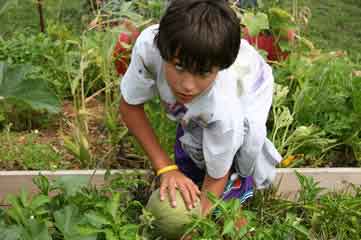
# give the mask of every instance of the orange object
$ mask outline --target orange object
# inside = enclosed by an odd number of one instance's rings
[[[133,44],[139,35],[139,31],[133,26],[127,26],[131,24],[126,22],[127,23],[124,23],[125,27],[131,31],[127,32],[121,32],[118,37],[118,40],[114,48],[113,52],[113,56],[115,59],[115,65],[117,72],[119,75],[123,75],[126,71],[129,64],[130,58],[130,50],[127,46]]]
[[[250,36],[250,35],[247,28],[242,28],[243,38],[245,39],[252,45],[267,52],[267,59],[271,61],[275,61],[284,60],[288,57],[289,53],[287,52],[283,52],[275,41],[275,39],[273,35],[268,35],[265,33],[260,33],[259,35],[255,36]],[[289,30],[287,34],[287,40],[292,42],[295,37],[295,34],[293,30]]]

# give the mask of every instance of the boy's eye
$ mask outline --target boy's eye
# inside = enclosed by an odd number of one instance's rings
[[[177,64],[176,63],[175,68],[177,71],[184,71],[184,68],[181,66]]]
[[[201,77],[207,77],[212,73],[210,72],[203,72],[205,73],[201,73]]]

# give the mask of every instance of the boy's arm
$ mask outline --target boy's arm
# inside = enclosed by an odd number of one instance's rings
[[[155,171],[172,164],[171,160],[169,159],[167,155],[161,147],[151,126],[145,113],[143,104],[137,105],[131,105],[125,102],[124,99],[121,99],[120,106],[120,110],[122,117],[123,122],[125,123],[127,127],[137,139],[148,155],[151,160],[152,166]]]
[[[154,170],[156,171],[169,165],[173,164],[171,160],[166,153],[161,147],[157,138],[145,113],[143,104],[137,105],[131,105],[125,102],[124,99],[121,99],[120,106],[120,111],[122,115],[122,119],[128,128],[140,143],[150,159]],[[189,209],[196,204],[195,203],[200,192],[197,186],[188,178],[179,171],[171,171],[161,175],[160,198],[162,201],[167,193],[169,195],[173,206],[176,207],[176,187],[181,191],[184,200]]]
[[[202,215],[205,216],[210,212],[212,205],[212,204],[207,197],[207,192],[211,192],[217,196],[218,197],[220,197],[223,193],[225,187],[227,183],[229,176],[229,171],[226,175],[220,178],[216,179],[211,177],[207,174],[206,175],[203,182],[201,193],[201,207]]]

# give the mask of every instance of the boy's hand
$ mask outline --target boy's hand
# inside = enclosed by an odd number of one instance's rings
[[[200,193],[201,193],[198,187],[192,180],[185,176],[181,171],[175,170],[162,174],[160,180],[160,199],[162,202],[165,198],[165,194],[168,194],[172,207],[176,207],[176,189],[178,189],[181,193],[184,201],[188,209],[194,208],[197,201],[198,201]]]

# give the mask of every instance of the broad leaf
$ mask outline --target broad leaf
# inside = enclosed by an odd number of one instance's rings
[[[250,12],[246,12],[243,17],[243,22],[242,22],[248,29],[249,33],[251,36],[255,36],[259,34],[262,30],[266,30],[270,28],[269,27],[268,18],[266,14],[260,12],[255,14]]]
[[[56,179],[53,186],[56,188],[63,190],[66,196],[73,196],[82,189],[82,188],[87,186],[89,181],[89,177],[87,176],[63,176]]]
[[[21,239],[22,231],[23,231],[22,227],[13,225],[11,226],[0,226],[0,239],[13,240],[19,240]]]
[[[62,209],[57,211],[54,213],[55,225],[64,236],[64,240],[96,240],[96,235],[98,234],[94,233],[96,232],[88,233],[92,235],[88,235],[82,236],[81,231],[79,231],[79,227],[81,222],[83,218],[80,215],[79,210],[76,206],[70,205]]]
[[[234,219],[227,219],[224,224],[223,233],[222,231],[222,236],[225,235],[229,234],[233,232],[235,228],[235,224],[233,220]]]
[[[31,220],[28,220],[26,226],[27,224],[26,230],[24,235],[27,236],[23,239],[30,240],[34,240],[32,239],[41,240],[52,240],[52,239],[49,233],[48,228],[45,222],[39,222],[38,220],[34,219],[29,219]]]
[[[112,196],[112,197],[108,204],[107,209],[111,216],[112,216],[113,220],[115,220],[117,212],[119,208],[120,204],[121,194],[119,192],[115,192]]]
[[[111,225],[112,223],[108,218],[101,213],[93,211],[90,212],[85,214],[85,216],[88,222],[93,226],[97,228],[101,228],[104,225]]]
[[[10,66],[4,63],[5,62],[0,62],[0,100],[22,102],[28,105],[35,110],[45,110],[51,113],[55,113],[59,112],[59,101],[55,94],[52,93],[48,87],[46,82],[41,79],[37,79],[29,78],[28,76],[31,71],[32,66],[28,65],[22,65]]]

